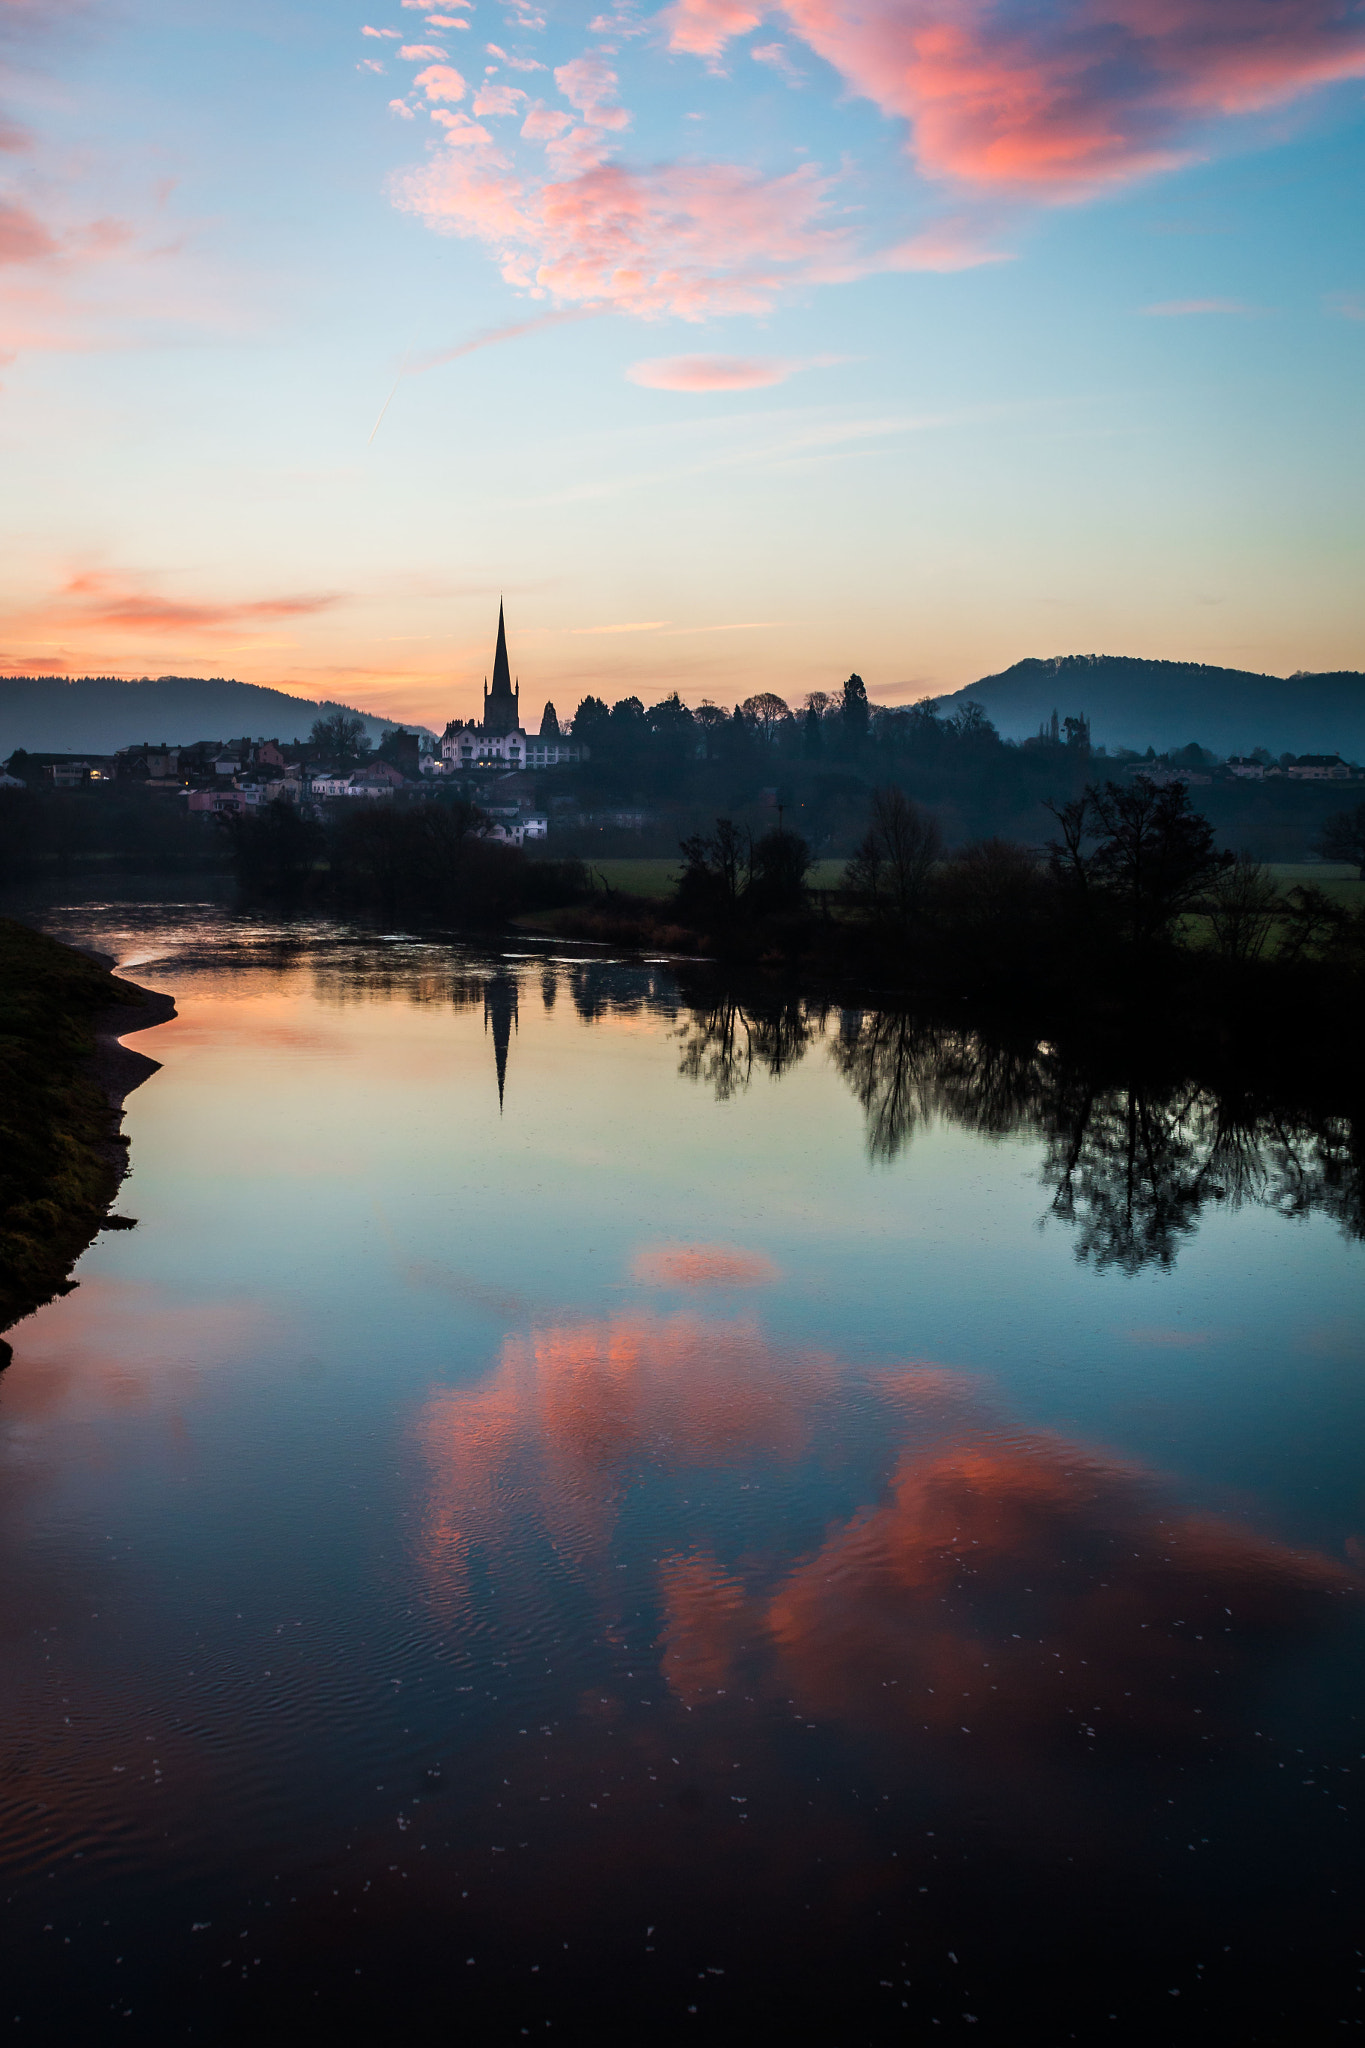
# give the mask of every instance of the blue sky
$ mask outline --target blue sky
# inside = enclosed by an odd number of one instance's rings
[[[1061,0],[1046,6],[937,0],[681,0],[659,13],[505,4],[356,11],[325,5],[29,8],[4,0],[8,141],[0,159],[0,447],[6,476],[0,670],[230,674],[433,722],[475,709],[502,593],[526,701],[570,709],[586,691],[724,701],[771,687],[794,703],[857,667],[883,702],[945,691],[1026,655],[1108,650],[1288,670],[1364,666],[1360,593],[1365,13],[1338,0]]]

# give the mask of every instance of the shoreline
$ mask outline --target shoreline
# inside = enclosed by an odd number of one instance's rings
[[[129,1142],[121,1130],[127,1099],[162,1063],[121,1040],[170,1020],[176,1013],[173,997],[116,976],[109,958],[72,947],[13,919],[0,920],[0,1126],[5,1141],[0,1159],[0,1330],[9,1331],[50,1300],[72,1290],[71,1270],[102,1228],[131,1225],[110,1215],[129,1170]],[[0,1335],[0,1368],[11,1362],[13,1346]]]

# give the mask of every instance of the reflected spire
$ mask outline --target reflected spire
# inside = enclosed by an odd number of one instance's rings
[[[518,992],[515,978],[501,970],[486,983],[484,991],[484,1021],[486,1034],[491,1020],[497,1074],[500,1114],[503,1108],[508,1051],[513,1027],[518,1024]]]

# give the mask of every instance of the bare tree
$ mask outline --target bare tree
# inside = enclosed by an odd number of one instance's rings
[[[311,748],[335,767],[341,769],[356,764],[370,748],[364,736],[364,721],[358,716],[340,710],[313,722],[310,740]]]
[[[1204,905],[1212,927],[1216,948],[1223,957],[1237,962],[1259,958],[1276,923],[1282,906],[1280,895],[1267,869],[1244,852],[1215,878]]]
[[[845,871],[845,886],[878,913],[901,923],[910,922],[923,903],[932,871],[942,852],[942,837],[935,819],[912,802],[897,786],[886,786],[873,792],[869,829]]]
[[[1360,879],[1365,882],[1365,803],[1360,803],[1351,810],[1332,815],[1324,823],[1318,845],[1319,852],[1325,860],[1347,862],[1357,866]]]
[[[772,692],[759,692],[747,698],[740,707],[746,719],[750,720],[765,743],[771,743],[776,731],[791,719],[791,712],[784,699]]]

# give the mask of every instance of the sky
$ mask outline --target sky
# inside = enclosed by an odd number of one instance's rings
[[[1214,662],[1275,673],[1365,667],[1361,424],[1365,363],[1365,5],[1355,0],[681,0],[661,8],[526,0],[399,0],[366,13],[332,0],[0,0],[0,673],[227,674],[434,725],[476,713],[504,597],[511,654],[531,714],[593,694],[725,702],[773,689],[794,705],[857,669],[875,702],[942,694],[1026,656],[1098,652]]]

